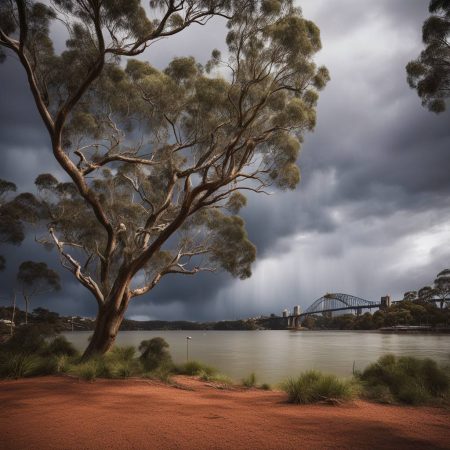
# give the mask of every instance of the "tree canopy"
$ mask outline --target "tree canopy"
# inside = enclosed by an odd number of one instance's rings
[[[60,282],[60,278],[57,272],[49,268],[45,262],[24,261],[20,264],[17,276],[17,280],[25,302],[26,310],[26,314],[25,319],[27,324],[28,318],[28,311],[29,303],[32,297],[59,290],[61,289]]]
[[[450,0],[431,0],[429,6],[430,17],[424,22],[422,30],[422,38],[426,47],[417,59],[408,63],[406,67],[407,75],[407,79],[410,87],[416,89],[419,96],[422,100],[422,104],[432,112],[440,113],[446,110],[446,100],[450,94],[450,44],[449,40],[450,32]]]
[[[40,219],[47,224],[51,240],[40,239],[48,245],[52,242],[58,251],[63,265],[92,293],[99,305],[98,332],[90,343],[92,351],[105,351],[100,341],[113,340],[129,301],[150,291],[167,274],[189,275],[221,268],[240,278],[249,277],[257,251],[248,238],[243,221],[237,214],[246,203],[244,192],[267,193],[268,188],[294,189],[301,178],[297,162],[304,132],[314,130],[318,93],[329,79],[327,68],[316,66],[312,59],[321,46],[319,28],[304,18],[292,0],[235,1],[150,1],[150,8],[157,19],[150,20],[139,2],[55,0],[53,7],[33,2],[6,2],[0,11],[0,45],[17,55],[24,66],[37,107],[51,137],[53,154],[72,181],[63,183],[51,174],[41,174],[36,180]],[[156,39],[178,33],[191,24],[206,23],[213,15],[227,19],[226,56],[215,49],[204,66],[189,56],[177,57],[162,71],[145,61],[129,58],[141,53]],[[69,37],[65,50],[58,54],[54,51],[49,29],[56,18],[64,23]]]

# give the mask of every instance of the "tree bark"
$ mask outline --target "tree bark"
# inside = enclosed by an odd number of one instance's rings
[[[13,334],[13,329],[15,326],[15,320],[16,302],[16,293],[14,290],[13,295],[13,308],[11,320],[10,333],[11,337]]]
[[[104,354],[113,346],[120,326],[123,320],[127,305],[126,301],[121,302],[121,305],[118,309],[113,300],[109,301],[100,308],[97,315],[94,333],[82,357],[83,361],[87,360],[94,356]]]
[[[29,299],[27,295],[24,295],[25,307],[25,324],[28,324],[28,311],[29,303]]]

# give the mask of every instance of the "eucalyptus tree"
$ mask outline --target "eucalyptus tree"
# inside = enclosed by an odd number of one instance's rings
[[[446,110],[446,100],[450,94],[450,0],[431,0],[429,6],[430,17],[424,22],[422,30],[422,38],[426,47],[417,59],[408,63],[406,67],[408,84],[415,89],[422,100],[422,104],[428,108],[431,112],[440,113]]]
[[[436,296],[440,301],[441,310],[450,299],[450,269],[445,269],[439,273],[434,281],[434,292]]]
[[[60,290],[60,279],[58,274],[53,270],[49,268],[45,262],[24,261],[19,267],[17,278],[19,285],[19,289],[23,296],[25,304],[25,323],[28,323],[28,315],[29,305],[32,297],[55,291]]]
[[[0,244],[8,243],[17,244],[21,243],[24,238],[23,227],[21,221],[16,217],[10,213],[10,209],[8,206],[8,197],[11,193],[16,191],[17,187],[14,183],[1,179],[0,180]],[[5,269],[6,261],[4,256],[0,254],[0,271]]]
[[[301,178],[297,161],[303,133],[315,128],[318,93],[329,79],[326,68],[316,66],[312,57],[321,47],[319,28],[305,18],[291,0],[237,1],[198,0],[150,1],[151,14],[158,18],[150,20],[137,1],[55,0],[52,7],[20,1],[2,6],[0,44],[18,56],[27,73],[29,85],[44,124],[49,132],[54,156],[71,179],[69,183],[58,180],[51,174],[40,174],[36,182],[50,237],[60,256],[61,262],[93,296],[98,304],[97,326],[83,357],[107,351],[113,343],[129,303],[135,298],[147,294],[168,274],[190,275],[221,268],[240,278],[250,277],[256,250],[248,238],[243,221],[236,213],[247,203],[243,192],[265,193],[270,186],[293,190]],[[204,67],[190,57],[175,58],[163,72],[143,61],[129,58],[141,53],[158,39],[178,33],[191,24],[204,23],[217,14],[228,21],[227,54],[224,58],[216,49]],[[59,55],[54,52],[50,34],[51,23],[56,18],[66,25],[69,35],[65,50]]]

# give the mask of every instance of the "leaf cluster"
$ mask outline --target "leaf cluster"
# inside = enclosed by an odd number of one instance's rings
[[[434,113],[440,113],[446,110],[446,103],[450,90],[450,44],[449,40],[450,32],[450,2],[443,0],[431,0],[429,6],[429,10],[432,15],[424,22],[422,30],[422,38],[426,47],[417,59],[408,63],[406,67],[407,75],[407,80],[411,88],[416,89],[419,96],[422,100],[422,104]]]

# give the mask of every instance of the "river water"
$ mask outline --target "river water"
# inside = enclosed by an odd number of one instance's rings
[[[422,334],[389,334],[374,332],[329,331],[268,331],[121,331],[116,340],[117,345],[132,345],[138,348],[140,341],[158,336],[162,337],[168,342],[174,362],[181,363],[186,361],[187,342],[186,337],[190,335],[189,346],[189,359],[195,359],[215,367],[237,381],[255,371],[258,382],[277,383],[291,376],[295,376],[304,370],[315,369],[343,376],[352,375],[353,363],[356,369],[360,370],[383,354],[390,353],[400,356],[430,357],[443,364],[450,365],[450,335]],[[86,347],[91,332],[79,332],[63,333],[80,351]]]

